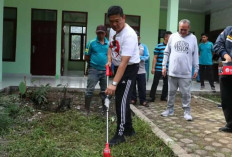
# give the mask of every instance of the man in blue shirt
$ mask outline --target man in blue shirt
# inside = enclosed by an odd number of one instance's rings
[[[159,83],[159,81],[162,76],[162,65],[164,53],[165,47],[166,49],[166,45],[168,42],[169,38],[172,33],[173,32],[167,31],[164,35],[164,42],[159,44],[155,47],[154,54],[153,62],[152,66],[152,70],[151,73],[154,74],[154,77],[150,93],[150,99],[147,100],[150,102],[154,102],[155,100],[155,98],[157,87]],[[168,77],[167,74],[164,78],[163,76],[163,86],[161,98],[161,101],[167,101],[168,87]],[[167,67],[168,69],[168,64]]]
[[[208,40],[208,35],[204,33],[201,36],[202,41],[199,45],[199,51],[200,55],[199,60],[200,70],[200,74],[201,90],[204,89],[205,85],[204,84],[204,79],[205,73],[208,77],[208,79],[212,90],[215,91],[215,88],[213,78],[213,73],[212,69],[213,61],[212,63],[213,49],[213,43],[209,41]]]
[[[93,92],[97,83],[99,82],[101,92],[100,93],[102,100],[103,110],[105,106],[104,107],[105,92],[107,85],[106,79],[105,66],[107,62],[107,53],[109,46],[108,40],[106,38],[106,28],[102,25],[98,25],[96,31],[97,37],[94,39],[88,42],[85,52],[85,60],[88,62],[89,66],[88,73],[87,88],[85,94],[85,108],[88,114],[90,111],[90,105]]]

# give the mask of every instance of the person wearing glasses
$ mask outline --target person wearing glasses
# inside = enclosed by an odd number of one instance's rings
[[[106,72],[105,65],[107,62],[107,52],[109,47],[109,43],[107,39],[106,38],[106,30],[105,26],[101,25],[98,25],[96,29],[96,33],[97,37],[94,39],[88,42],[86,47],[85,54],[85,59],[87,62],[89,67],[88,69],[88,73],[87,86],[85,94],[85,108],[87,112],[88,115],[90,111],[90,105],[93,94],[93,92],[97,83],[99,82],[101,93],[100,91],[100,95],[102,100],[103,113],[105,109],[104,101],[105,99],[105,90],[107,86],[106,77]]]
[[[109,41],[110,43],[108,53],[108,61],[107,65],[111,67],[111,63],[113,63],[115,67],[114,66],[115,75],[112,83],[107,88],[105,92],[108,95],[115,95],[115,100],[117,119],[117,128],[114,137],[110,140],[109,144],[112,146],[126,141],[124,136],[133,136],[135,133],[134,129],[132,125],[132,121],[130,107],[130,103],[132,92],[135,82],[136,77],[139,67],[140,57],[139,52],[138,41],[136,33],[129,25],[125,23],[125,16],[123,13],[123,9],[119,6],[111,6],[108,10],[107,16],[108,14],[109,22],[111,27],[109,37]]]
[[[179,22],[179,32],[173,33],[170,37],[167,45],[164,52],[164,57],[162,65],[163,66],[162,71],[163,76],[167,75],[166,65],[169,60],[168,81],[168,97],[167,108],[161,115],[166,117],[174,114],[174,107],[176,92],[178,87],[182,95],[182,106],[184,110],[184,119],[191,122],[192,118],[190,109],[191,95],[192,70],[193,65],[195,69],[194,73],[193,78],[196,78],[198,73],[199,65],[198,45],[196,36],[189,32],[190,28],[190,20],[184,19]]]

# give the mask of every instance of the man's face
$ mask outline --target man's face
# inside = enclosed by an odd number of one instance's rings
[[[179,26],[179,32],[182,37],[184,37],[188,35],[189,33],[190,27],[188,23],[181,23]]]
[[[96,33],[98,40],[101,40],[105,38],[106,34],[105,32],[99,32],[97,33]]]
[[[201,37],[202,41],[203,42],[207,42],[208,41],[208,37],[205,35],[204,35]]]
[[[117,32],[120,32],[123,28],[125,24],[125,16],[124,14],[122,18],[119,14],[117,15],[113,15],[109,17],[109,19],[110,25],[113,30]]]

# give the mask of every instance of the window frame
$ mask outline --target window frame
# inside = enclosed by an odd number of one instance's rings
[[[4,22],[6,21],[10,22],[9,21],[13,22],[14,28],[14,32],[13,32],[14,34],[14,38],[13,38],[15,42],[14,41],[13,48],[13,57],[10,59],[4,59],[4,57],[2,54],[2,61],[7,62],[15,62],[16,60],[16,52],[17,36],[17,13],[18,15],[17,11],[18,12],[16,7],[4,7],[4,9],[11,9],[16,11],[16,19],[4,18],[4,14],[3,17],[3,33],[4,31]],[[3,41],[4,43],[4,39],[3,37]],[[2,53],[4,53],[3,51]]]
[[[69,33],[69,61],[73,61],[76,62],[80,61],[84,61],[84,56],[83,58],[84,54],[84,48],[85,50],[84,43],[86,46],[86,34],[87,28],[86,26],[70,25],[69,28],[70,32]],[[72,51],[71,46],[72,48],[72,36],[74,35],[80,35],[81,37],[81,48],[80,53],[81,51],[80,55],[80,59],[75,60],[71,58]],[[73,26],[82,27],[82,33],[71,33],[71,27]],[[86,27],[86,29],[85,33],[83,33],[83,27]],[[85,36],[85,40],[84,42],[84,38]]]
[[[131,27],[135,30],[138,30],[140,33],[141,23],[141,16],[140,15],[136,15],[124,14],[126,17],[127,20],[127,17],[138,17],[139,18],[138,22],[139,20],[138,26],[132,26],[130,24],[130,28]],[[107,14],[108,13],[105,13],[104,22],[104,24],[107,30],[109,29],[107,28],[111,28],[109,24],[106,24]],[[109,35],[108,33],[107,35]]]

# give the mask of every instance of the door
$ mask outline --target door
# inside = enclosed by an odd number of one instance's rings
[[[31,31],[32,29],[31,36],[31,74],[34,75],[50,75],[54,76],[56,73],[56,34],[57,30],[56,11],[52,10],[51,10],[32,9],[32,26]]]
[[[62,77],[68,70],[74,71],[80,68],[81,70],[85,71],[85,66],[81,66],[79,65],[84,65],[84,59],[83,55],[86,43],[87,23],[88,12],[64,11],[63,11],[62,14],[62,36],[61,49],[62,47],[61,54],[61,73]],[[75,69],[72,68],[75,67]]]

